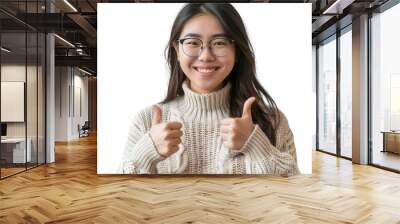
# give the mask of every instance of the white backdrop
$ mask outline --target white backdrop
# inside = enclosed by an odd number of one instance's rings
[[[167,89],[168,73],[164,52],[174,19],[183,4],[179,3],[160,4],[154,3],[98,3],[98,10],[98,139],[97,170],[98,174],[115,174],[124,149],[130,123],[135,113],[139,110],[161,101],[165,97]],[[252,44],[255,50],[258,78],[288,118],[290,126],[294,134],[299,168],[303,174],[311,174],[312,166],[312,137],[315,131],[315,96],[312,91],[311,48],[311,4],[278,4],[256,3],[239,3],[233,4],[243,18]]]

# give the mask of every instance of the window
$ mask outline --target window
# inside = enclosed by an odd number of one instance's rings
[[[352,157],[352,37],[351,26],[348,26],[342,33],[340,37],[340,122],[341,120],[340,129],[340,141],[341,145],[340,150],[342,156],[350,158]]]
[[[324,43],[319,45],[318,52],[318,115],[319,119],[318,126],[318,149],[324,151],[336,154],[336,39],[335,35]]]
[[[400,83],[400,64],[398,60],[400,57],[400,34],[398,31],[398,26],[400,19],[400,4],[399,4],[379,14],[374,14],[371,20],[371,48],[372,69],[371,74],[371,121],[372,153],[371,155],[373,164],[396,170],[400,170]]]

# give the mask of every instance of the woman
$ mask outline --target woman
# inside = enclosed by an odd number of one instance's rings
[[[145,173],[162,174],[182,173],[189,174],[252,174],[293,175],[298,173],[296,155],[293,137],[286,118],[278,109],[274,101],[256,78],[254,54],[241,17],[231,4],[202,3],[202,4],[186,4],[175,19],[166,51],[167,59],[171,72],[168,89],[167,97],[159,104],[143,110],[137,114],[131,125],[123,159],[120,168],[122,173],[141,174]]]

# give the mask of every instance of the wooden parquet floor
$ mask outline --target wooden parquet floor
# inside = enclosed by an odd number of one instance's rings
[[[56,144],[56,163],[42,166],[0,181],[0,223],[211,223],[311,223],[400,223],[400,175],[368,166],[353,165],[351,162],[318,152],[313,152],[313,174],[286,178],[263,176],[157,176],[128,176],[118,175],[100,176],[96,174],[96,136],[65,144]]]

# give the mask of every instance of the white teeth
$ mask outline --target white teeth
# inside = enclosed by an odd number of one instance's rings
[[[216,70],[216,68],[207,69],[209,68],[205,69],[207,68],[197,68],[198,71],[204,73],[208,73],[212,72]]]

